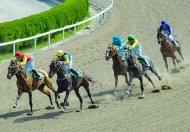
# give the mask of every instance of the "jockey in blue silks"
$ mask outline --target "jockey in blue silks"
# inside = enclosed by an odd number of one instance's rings
[[[122,46],[126,43],[125,40],[124,40],[120,37],[118,35],[114,35],[113,37],[112,35],[112,46],[117,46],[117,49],[119,53],[121,53],[123,49]]]
[[[177,43],[172,35],[172,30],[171,26],[166,22],[168,21],[162,20],[160,24],[160,28],[159,26],[160,31],[164,33],[164,35],[166,35],[167,36],[169,41],[175,46],[173,47],[178,47],[178,43]]]

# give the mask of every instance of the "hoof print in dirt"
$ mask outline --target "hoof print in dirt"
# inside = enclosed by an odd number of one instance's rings
[[[158,89],[154,89],[156,90],[152,90],[152,93],[159,93],[161,91]]]
[[[98,105],[92,104],[94,105],[91,105],[87,108],[90,109],[94,109],[99,108],[99,105]]]
[[[64,106],[64,102],[61,102],[60,105],[63,106]],[[69,106],[69,103],[67,101],[66,106]]]
[[[76,112],[80,112],[80,110],[76,110]]]
[[[177,68],[173,68],[172,70],[171,68],[171,73],[179,73],[180,71],[181,70]]]
[[[182,70],[186,68],[185,66],[180,66],[179,69],[183,69]]]
[[[161,88],[163,90],[168,90],[172,89],[172,87],[168,85],[162,85]]]
[[[139,96],[138,99],[145,99],[145,97],[143,96]]]

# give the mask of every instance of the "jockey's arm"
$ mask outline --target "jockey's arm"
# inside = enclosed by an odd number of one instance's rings
[[[20,64],[21,68],[22,67],[27,63],[27,57],[23,57],[23,60]]]
[[[138,40],[135,40],[134,44],[130,47],[133,48],[139,45],[139,44]]]
[[[64,55],[64,60],[65,58],[64,65],[66,65],[70,63],[69,58],[69,56],[68,55]]]
[[[172,30],[170,25],[168,24],[167,23],[168,35],[171,35],[172,34]]]

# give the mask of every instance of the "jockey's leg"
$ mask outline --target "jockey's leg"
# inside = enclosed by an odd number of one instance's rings
[[[169,35],[168,37],[171,42],[174,46],[174,47],[178,47],[178,44],[172,36],[173,35]]]

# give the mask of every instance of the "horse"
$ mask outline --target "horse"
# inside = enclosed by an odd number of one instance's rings
[[[123,75],[125,78],[125,82],[128,83],[127,67],[127,65],[123,64],[122,64],[121,60],[122,58],[120,54],[118,53],[117,48],[109,45],[107,49],[106,48],[105,58],[107,62],[110,58],[112,58],[113,64],[112,63],[112,68],[114,72],[115,84],[115,88],[114,92],[117,93],[118,77],[119,75]]]
[[[153,82],[147,73],[148,69],[149,70],[157,76],[160,81],[161,79],[161,77],[160,77],[155,69],[154,65],[150,58],[146,56],[143,57],[147,60],[146,61],[151,65],[147,67],[142,66],[138,63],[137,62],[136,57],[132,55],[131,51],[129,49],[125,49],[121,54],[122,54],[122,63],[127,63],[128,67],[129,79],[128,88],[126,93],[129,94],[131,94],[131,87],[133,79],[134,78],[138,78],[140,80],[141,88],[142,95],[138,98],[144,98],[144,91],[143,80],[142,76],[144,75],[150,82],[153,86],[154,88],[155,89],[151,91],[155,93],[157,92],[159,92],[161,91],[157,88],[155,86]]]
[[[160,51],[162,54],[165,64],[167,70],[168,72],[168,66],[167,57],[171,57],[173,61],[173,64],[176,68],[176,64],[175,59],[177,62],[178,63],[181,61],[177,59],[175,55],[176,50],[177,51],[183,60],[184,60],[184,59],[181,52],[181,47],[178,42],[179,47],[178,45],[178,47],[174,47],[173,44],[172,45],[169,41],[168,43],[168,39],[164,34],[164,33],[160,31],[160,29],[157,30],[157,35],[158,43],[160,43],[161,44]],[[175,41],[177,42],[176,39]]]
[[[55,96],[57,96],[55,89],[53,87],[51,79],[48,76],[48,72],[47,74],[44,70],[38,69],[37,71],[43,74],[43,76],[42,78],[38,80],[36,79],[32,76],[27,77],[26,73],[22,70],[22,68],[17,65],[17,61],[15,60],[11,60],[10,64],[8,68],[7,78],[10,79],[15,75],[17,79],[16,84],[18,89],[18,93],[15,104],[14,103],[13,108],[16,108],[18,103],[21,96],[24,92],[28,93],[29,97],[30,112],[27,113],[27,115],[32,115],[33,113],[32,95],[32,91],[36,90],[37,89],[41,92],[49,97],[50,102],[51,106],[47,106],[46,109],[54,109],[50,92],[44,89],[45,85],[46,86],[55,93]]]
[[[91,79],[93,78],[88,77],[85,73],[79,70],[76,71],[80,74],[81,74],[81,77],[75,78],[72,76],[71,75],[66,68],[62,66],[60,62],[55,60],[52,60],[51,64],[49,66],[50,70],[49,71],[49,77],[52,78],[56,72],[57,76],[57,80],[56,80],[58,88],[56,92],[58,94],[59,94],[65,91],[66,93],[62,107],[63,107],[62,111],[65,112],[65,107],[67,103],[68,98],[71,91],[74,90],[75,92],[75,93],[79,99],[80,103],[80,110],[82,110],[82,105],[83,101],[81,96],[79,92],[79,88],[82,86],[84,87],[90,99],[92,104],[94,104],[94,101],[92,99],[89,87],[89,82],[95,83],[96,82]],[[60,108],[61,108],[58,103],[56,103],[59,109]]]

